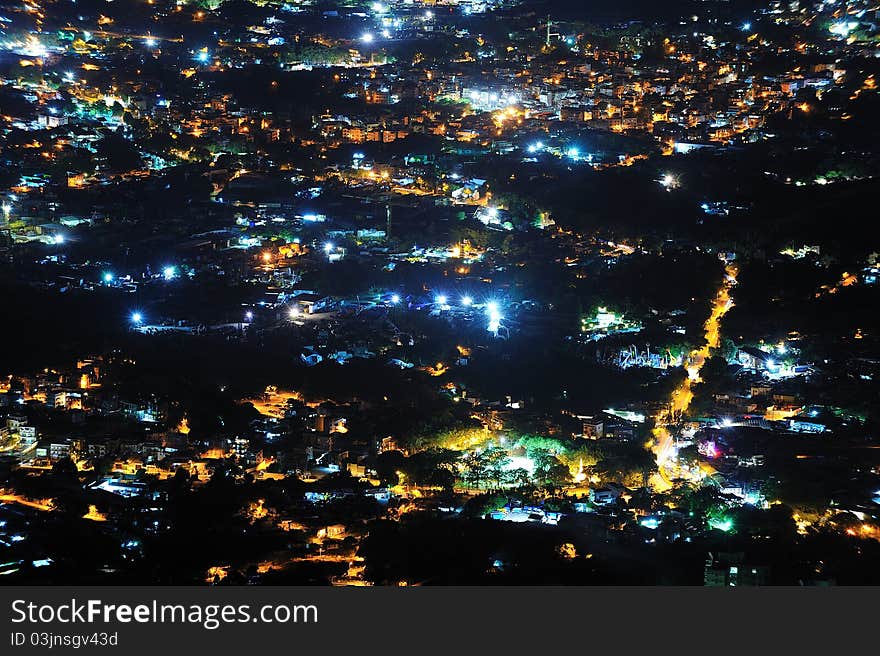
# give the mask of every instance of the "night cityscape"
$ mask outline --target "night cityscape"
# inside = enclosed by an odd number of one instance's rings
[[[0,10],[0,245],[0,582],[11,585],[199,585],[429,586],[468,585],[848,586],[880,584],[880,195],[880,3],[876,0],[595,0],[1,0]]]

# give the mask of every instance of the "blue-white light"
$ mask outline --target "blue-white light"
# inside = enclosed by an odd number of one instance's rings
[[[176,277],[177,273],[176,267],[172,266],[166,266],[163,270],[163,275],[166,280],[170,280]]]
[[[497,333],[500,327],[501,321],[503,318],[498,305],[496,301],[491,301],[486,304],[486,310],[488,318],[488,323],[487,330],[493,333]]]
[[[446,305],[448,301],[448,297],[445,295],[440,294],[442,295],[437,295],[435,298],[435,303],[438,305]]]
[[[103,280],[104,282],[109,284],[110,283],[114,280],[114,276],[113,273],[109,272],[105,272],[103,275]]]
[[[136,312],[132,313],[131,318],[132,323],[137,324],[141,324],[143,320],[143,315],[139,312]]]
[[[395,305],[399,304],[400,300],[401,300],[399,295],[397,294],[393,294],[390,299],[391,303]]]
[[[461,300],[461,304],[466,307],[470,307],[473,303],[473,301],[472,297],[465,295],[467,296],[463,296]]]

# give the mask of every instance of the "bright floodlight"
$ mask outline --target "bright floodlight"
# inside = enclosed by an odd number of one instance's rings
[[[393,294],[390,299],[392,304],[398,304],[401,300],[399,295],[397,294]]]
[[[103,279],[105,283],[109,283],[113,281],[114,277],[113,273],[107,272],[103,274]]]
[[[333,244],[329,242],[325,243],[324,248],[325,253],[329,254],[334,248]]]
[[[663,175],[659,181],[662,186],[668,190],[678,187],[678,181],[677,177],[669,173]]]
[[[176,268],[173,266],[168,266],[163,269],[163,275],[166,280],[172,280],[176,275]]]
[[[443,295],[437,295],[435,299],[435,303],[439,305],[446,305],[448,300],[447,296]]]
[[[368,44],[373,42],[374,38],[374,36],[370,33],[366,33],[361,36],[361,41],[364,43]]]
[[[577,159],[579,155],[579,149],[575,147],[572,147],[568,149],[566,153],[569,158],[573,159]]]
[[[54,236],[53,240],[55,244],[63,244],[65,240],[64,236],[60,234]]]
[[[145,40],[145,45],[150,48],[154,48],[157,46],[158,42],[156,38],[152,37],[147,37]]]
[[[747,32],[751,30],[751,23],[749,22],[744,22],[741,27],[742,31]]]
[[[502,318],[497,302],[491,301],[486,304],[486,309],[488,317],[488,323],[487,330],[493,333],[497,333],[500,327]]]
[[[433,18],[433,12],[429,10],[427,11],[426,11],[424,15],[426,19],[430,19]]]
[[[467,296],[462,297],[461,301],[462,305],[466,307],[470,307],[473,303],[473,299],[469,296],[465,295]]]
[[[207,63],[209,60],[210,56],[208,52],[206,51],[200,51],[197,55],[197,60],[202,63]]]
[[[289,314],[290,318],[294,319],[295,318],[299,317],[301,313],[298,307],[294,307],[290,309]]]
[[[252,321],[254,316],[252,311],[247,311],[245,314],[245,319],[248,321]]]
[[[136,324],[140,324],[142,322],[143,318],[141,313],[139,312],[134,312],[131,316],[131,321]]]

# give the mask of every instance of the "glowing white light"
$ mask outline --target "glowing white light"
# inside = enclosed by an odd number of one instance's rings
[[[493,333],[497,333],[500,327],[501,320],[503,319],[498,305],[496,301],[491,301],[486,304],[486,310],[489,322],[488,323],[487,330]]]
[[[55,244],[63,244],[65,240],[64,236],[60,234],[56,235],[55,235],[53,240]]]
[[[141,313],[139,312],[134,312],[131,316],[131,321],[136,324],[140,324],[142,322],[143,318]]]
[[[461,304],[466,307],[470,307],[473,303],[473,299],[469,296],[463,296],[461,300]]]
[[[728,418],[723,418],[721,424],[724,427],[730,427],[734,424],[733,423],[732,419]]]
[[[8,215],[11,211],[13,206],[9,203],[3,203],[2,206],[2,210],[5,215]]]
[[[579,156],[579,149],[575,147],[570,147],[566,152],[566,154],[569,158],[573,159],[577,159]]]
[[[209,61],[210,57],[209,53],[206,51],[201,51],[197,54],[196,58],[199,62],[203,63],[207,63]]]
[[[158,44],[158,42],[156,38],[152,37],[147,37],[145,40],[145,45],[150,48],[155,48]]]
[[[386,29],[383,29],[381,33],[384,38],[389,38],[391,37],[391,33],[390,30]]]
[[[245,319],[248,321],[252,321],[253,319],[253,312],[249,311],[248,310],[245,314]]]
[[[399,295],[397,294],[393,294],[390,300],[392,304],[398,304],[401,300]]]
[[[105,283],[109,283],[113,281],[114,277],[113,273],[107,272],[103,274],[103,280]]]
[[[751,30],[751,23],[749,22],[744,22],[741,27],[742,31],[747,32]]]
[[[433,18],[433,12],[429,10],[427,11],[426,11],[424,15],[426,19],[430,19]]]
[[[361,41],[364,43],[369,44],[373,42],[374,40],[374,36],[370,33],[366,33],[361,36]]]
[[[289,314],[290,318],[294,319],[300,316],[301,312],[299,308],[298,307],[294,307],[290,309]]]
[[[383,13],[387,10],[385,6],[378,2],[376,2],[371,5],[373,11],[377,13]]]
[[[70,83],[74,82],[75,79],[73,73],[69,71],[68,71],[63,74],[63,80],[66,82]]]
[[[163,270],[163,275],[166,280],[170,280],[174,278],[177,272],[176,267],[172,266],[166,266]]]
[[[678,179],[673,174],[668,173],[663,175],[659,181],[662,186],[668,190],[678,187]]]
[[[334,248],[333,244],[329,242],[328,242],[326,243],[325,243],[323,248],[324,248],[325,253],[329,254]]]
[[[435,298],[435,303],[442,306],[447,304],[448,299],[446,295],[437,295]]]

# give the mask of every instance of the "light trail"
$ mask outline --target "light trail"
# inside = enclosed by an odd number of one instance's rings
[[[693,399],[692,385],[701,381],[700,372],[711,353],[720,346],[720,332],[721,320],[734,304],[730,292],[732,287],[736,284],[737,268],[729,262],[725,267],[725,278],[720,287],[713,302],[711,312],[704,325],[704,345],[690,352],[684,366],[689,376],[671,393],[669,404],[654,417],[653,442],[652,449],[657,459],[658,473],[651,479],[655,488],[661,492],[670,489],[672,485],[669,471],[674,439],[669,427],[673,423],[687,411]]]

